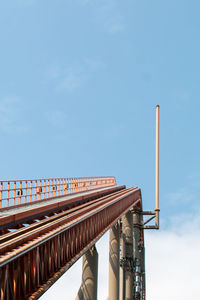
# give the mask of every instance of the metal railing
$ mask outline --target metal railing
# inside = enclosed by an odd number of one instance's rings
[[[78,178],[56,178],[40,179],[20,180],[0,181],[0,209],[6,208],[23,204],[26,204],[38,201],[50,199],[64,196],[76,193],[83,192],[100,188],[116,185],[115,177],[80,177]]]

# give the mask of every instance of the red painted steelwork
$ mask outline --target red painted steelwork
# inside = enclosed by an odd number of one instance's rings
[[[52,224],[52,228],[43,232],[41,236],[37,237],[30,241],[24,242],[11,251],[6,253],[0,257],[1,295],[1,300],[10,299],[14,300],[29,299],[37,299],[94,243],[101,237],[103,233],[107,230],[129,209],[141,203],[141,193],[139,188],[123,191],[112,197],[111,195],[104,197],[92,205],[78,211],[67,220],[63,221],[56,226]]]
[[[62,225],[67,223],[72,220],[78,217],[82,216],[88,212],[108,203],[112,200],[116,198],[116,196],[121,196],[129,191],[133,190],[133,188],[127,190],[119,191],[103,197],[99,199],[80,205],[74,209],[68,210],[52,216],[46,219],[45,218],[39,222],[35,222],[27,227],[22,226],[16,231],[5,234],[0,237],[0,255],[5,255],[6,252],[11,251],[16,248],[24,244],[24,243],[34,239]]]
[[[27,206],[22,210],[13,212],[3,216],[0,216],[0,234],[3,229],[12,228],[23,223],[29,222],[34,219],[39,218],[50,215],[54,212],[58,212],[62,210],[67,210],[71,208],[81,204],[111,193],[125,189],[125,185],[121,186],[114,186],[104,189],[89,191],[89,193],[79,194],[73,196],[73,198],[66,198],[65,196],[59,197],[59,201],[52,201],[52,203],[46,204],[41,201],[40,206],[34,207],[31,208],[31,203],[28,208]],[[8,212],[12,210],[12,206],[6,210]]]

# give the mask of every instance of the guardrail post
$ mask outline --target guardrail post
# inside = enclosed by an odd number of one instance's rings
[[[94,244],[83,256],[82,263],[82,283],[80,288],[76,297],[76,300],[97,300],[97,296],[98,268],[98,253]]]
[[[106,300],[119,300],[119,273],[120,253],[120,227],[118,221],[110,230],[109,252],[109,288],[108,299]]]
[[[121,269],[121,275],[120,282],[121,280],[120,289],[121,287],[120,295],[120,299],[123,300],[128,300],[133,299],[133,273],[134,269],[133,258],[133,220],[131,211],[128,211],[122,218],[122,237],[121,258],[121,263],[120,261]]]

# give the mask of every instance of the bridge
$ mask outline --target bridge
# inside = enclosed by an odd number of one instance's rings
[[[115,177],[108,177],[58,178],[0,181],[0,300],[7,300],[38,299],[49,288],[81,257],[83,261],[82,276],[82,283],[77,294],[76,300],[97,300],[98,256],[95,244],[107,230],[110,230],[109,253],[109,283],[108,300],[146,300],[145,275],[145,258],[144,229],[159,229],[158,169],[159,164],[158,155],[158,128],[157,130],[156,191],[156,207],[154,211],[143,211],[141,191],[137,186],[128,188],[124,185],[117,185]],[[159,110],[157,106],[157,122],[159,119]],[[154,225],[148,225],[152,220],[156,220]],[[146,216],[147,220],[142,219]]]

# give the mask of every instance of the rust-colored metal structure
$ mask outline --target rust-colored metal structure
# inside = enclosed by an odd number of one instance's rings
[[[139,188],[132,188],[126,189],[125,186],[117,186],[114,177],[96,178],[85,181],[101,188],[83,192],[76,191],[76,194],[63,196],[63,194],[57,195],[51,199],[52,203],[49,204],[49,198],[42,202],[45,198],[38,200],[34,200],[32,206],[26,206],[20,202],[18,207],[13,203],[15,205],[0,209],[0,230],[1,234],[0,241],[0,300],[11,299],[15,300],[28,299],[38,299],[57,279],[105,233],[110,228],[128,211],[133,207],[137,207],[141,209],[141,192]],[[83,187],[84,180],[76,180],[72,182],[80,182]],[[36,205],[34,201],[40,201],[36,209],[34,206]],[[86,187],[91,185],[85,183]]]

